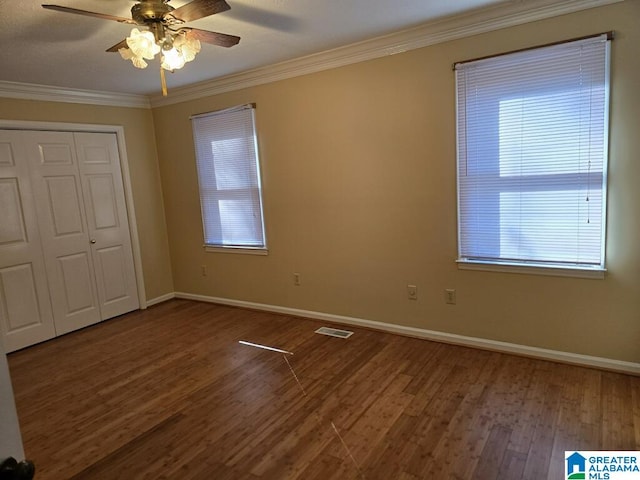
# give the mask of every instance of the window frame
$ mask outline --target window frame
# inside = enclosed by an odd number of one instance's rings
[[[268,250],[264,211],[264,205],[262,183],[262,170],[261,166],[255,116],[256,104],[245,104],[221,110],[194,115],[190,117],[194,142],[194,148],[203,234],[203,247],[206,252],[257,255],[268,255]],[[199,119],[222,116],[248,110],[252,113],[250,123],[254,158],[250,158],[248,170],[255,174],[255,185],[226,190],[221,188],[206,185],[204,180],[205,174],[215,180],[215,165],[213,161],[213,153],[207,154],[203,157],[200,156],[196,123]],[[261,244],[223,243],[224,239],[219,243],[207,241],[207,219],[212,212],[216,212],[213,216],[220,219],[220,205],[208,205],[205,200],[213,200],[214,196],[218,200],[235,198],[243,191],[247,194],[242,198],[253,198],[253,204],[259,211],[259,218],[255,219],[256,229],[261,235],[262,240]],[[206,173],[202,171],[204,163],[210,164]],[[218,195],[207,195],[207,191],[215,191]],[[224,233],[220,232],[221,238]]]
[[[565,276],[585,278],[604,278],[606,270],[607,191],[608,184],[607,170],[609,147],[608,135],[610,126],[609,115],[610,83],[610,66],[611,62],[610,45],[613,36],[613,32],[606,33],[515,51],[488,57],[484,57],[454,64],[454,70],[457,70],[459,65],[508,55],[515,55],[522,52],[541,49],[547,47],[597,38],[606,41],[604,56],[604,144],[603,161],[601,177],[602,182],[601,203],[602,212],[600,254],[600,264],[594,264],[545,261],[537,260],[485,258],[477,256],[463,254],[461,203],[461,160],[462,162],[460,128],[467,128],[466,112],[460,112],[459,98],[460,92],[458,82],[458,73],[455,74],[456,126],[456,161],[457,235],[458,253],[456,261],[459,269],[561,276]],[[496,184],[517,182],[524,177],[520,175],[513,178],[500,178]],[[581,173],[566,173],[566,177],[577,177],[585,174]],[[498,225],[494,233],[500,237],[499,216]],[[496,109],[500,104],[500,100],[496,100]],[[503,189],[498,189],[498,193],[504,193]]]

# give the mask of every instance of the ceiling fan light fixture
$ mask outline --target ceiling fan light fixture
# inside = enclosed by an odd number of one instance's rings
[[[146,68],[148,65],[146,61],[141,57],[134,55],[130,48],[119,48],[118,51],[123,59],[127,60],[131,60],[134,66],[141,69]]]
[[[163,52],[162,58],[162,62],[161,66],[166,70],[173,71],[182,68],[185,64],[185,59],[179,50],[174,47],[171,49]]]
[[[194,38],[189,37],[183,34],[177,36],[174,40],[174,44],[175,48],[179,50],[184,58],[185,62],[189,62],[195,59],[195,56],[200,52],[201,48],[201,44],[199,40]]]
[[[161,48],[156,42],[154,35],[151,31],[140,31],[135,27],[131,32],[129,37],[126,38],[126,42],[133,55],[137,57],[141,57],[145,59],[152,60],[156,54],[160,52]]]
[[[182,68],[186,62],[189,62],[195,59],[196,54],[200,52],[201,47],[200,40],[189,37],[183,32],[181,32],[170,36],[172,48],[162,50],[162,68],[172,71]]]
[[[117,49],[124,60],[131,60],[134,66],[138,68],[146,68],[148,65],[145,59],[150,60],[154,59],[156,54],[161,53],[161,65],[163,69],[173,71],[182,68],[186,62],[192,61],[201,49],[201,42],[196,38],[192,38],[184,31],[180,31],[173,33],[166,31],[162,31],[162,38],[160,38],[150,30],[146,31],[141,31],[136,28],[134,28],[126,39],[127,48]]]

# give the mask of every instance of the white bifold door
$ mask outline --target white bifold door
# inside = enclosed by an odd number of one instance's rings
[[[86,133],[0,130],[0,325],[6,351],[12,351],[95,323],[139,308],[135,273],[116,135],[109,133]]]

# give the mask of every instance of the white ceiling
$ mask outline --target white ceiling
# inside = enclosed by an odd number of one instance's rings
[[[529,0],[228,0],[231,10],[192,22],[189,26],[241,36],[240,44],[229,49],[205,44],[196,59],[175,73],[166,75],[169,88],[188,85],[320,52],[417,26],[426,22],[498,4],[521,4]],[[111,21],[42,9],[43,0],[0,0],[0,81],[18,82],[86,90],[138,94],[156,94],[159,89],[159,66],[156,60],[145,70],[136,69],[116,53],[105,53],[107,49],[127,36],[132,26]],[[135,2],[128,0],[44,0],[44,2],[130,18],[130,8]],[[188,0],[171,0],[171,5],[177,8]]]
[[[231,10],[186,24],[191,27],[241,36],[240,44],[229,48],[204,44],[196,59],[174,73],[166,73],[169,91],[178,87],[187,87],[176,91],[169,102],[208,95],[396,53],[440,42],[619,2],[625,0],[227,0]],[[170,97],[160,97],[160,67],[157,58],[144,70],[138,69],[117,54],[104,51],[127,37],[132,26],[113,21],[43,9],[42,2],[129,18],[133,0],[0,0],[0,95],[19,98],[55,99],[83,103],[91,96],[94,103],[133,106],[161,105]],[[172,7],[178,8],[191,0],[170,0]]]

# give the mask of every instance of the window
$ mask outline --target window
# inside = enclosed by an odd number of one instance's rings
[[[608,113],[609,34],[483,59],[456,64],[458,167],[458,211],[459,261],[461,265],[481,264],[495,266],[535,266],[567,271],[604,271],[604,256]]]
[[[254,105],[247,105],[240,107],[196,116],[192,117],[204,234],[204,242],[206,247],[229,249],[241,249],[255,253],[266,253],[266,244],[264,231],[259,164],[254,122]]]

